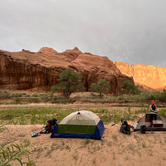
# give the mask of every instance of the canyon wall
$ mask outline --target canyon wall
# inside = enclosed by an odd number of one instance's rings
[[[85,91],[91,91],[90,85],[94,82],[96,83],[100,78],[102,78],[110,82],[111,87],[108,93],[117,95],[119,90],[121,89],[121,83],[126,80],[130,80],[134,84],[133,78],[129,76],[123,75],[113,62],[106,57],[102,57],[88,53],[82,53],[77,47],[72,50],[66,50],[65,52],[59,53],[51,48],[44,47],[37,52],[32,52],[25,50],[18,52],[11,52],[0,50],[0,89],[16,89],[20,90],[37,88],[39,90],[50,90],[50,87],[60,82],[58,75],[67,68],[73,69],[74,71],[82,73],[83,77],[82,81],[85,87]]]
[[[151,65],[147,65],[147,66],[142,64],[132,65],[122,62],[118,62],[114,61],[113,63],[115,64],[122,73],[130,77],[133,77],[134,81],[136,85],[145,86],[147,86],[145,87],[150,89],[148,90],[161,90],[166,88],[166,68],[162,67],[156,67]]]

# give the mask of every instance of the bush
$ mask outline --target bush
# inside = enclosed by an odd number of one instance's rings
[[[77,73],[74,71],[70,69],[67,69],[65,70],[61,73],[58,75],[61,81],[61,82],[57,84],[52,86],[51,88],[52,92],[51,97],[51,100],[53,95],[56,90],[61,90],[63,91],[63,95],[68,98],[70,97],[71,93],[75,92],[76,91],[81,91],[85,88],[84,87],[83,83],[79,83],[82,81],[82,75],[81,73]]]
[[[138,85],[136,86],[131,83],[131,81],[127,80],[125,81],[121,84],[122,90],[119,92],[121,95],[126,94],[132,95],[131,94],[135,95],[141,93],[141,92],[138,88],[139,86]]]
[[[108,83],[105,79],[99,79],[99,81],[98,81],[96,85],[96,83],[92,83],[91,86],[91,88],[95,91],[99,92],[100,96],[100,99],[102,97],[102,93],[108,91],[110,87],[109,81]]]

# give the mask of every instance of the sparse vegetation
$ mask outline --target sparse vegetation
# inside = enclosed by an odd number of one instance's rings
[[[144,148],[146,147],[146,143],[144,141],[142,144],[143,149]]]
[[[130,94],[128,95],[134,94],[132,95],[139,94],[141,91],[137,88],[140,86],[136,86],[132,83],[130,82],[132,81],[126,80],[127,81],[123,82],[121,86],[122,86],[122,90],[118,93],[123,94]]]
[[[26,134],[23,133],[19,134],[19,137],[25,137],[25,135]]]
[[[143,91],[138,94],[133,94],[135,95],[129,94],[121,94],[118,96],[103,96],[102,94],[102,98],[98,98],[100,97],[96,94],[92,93],[91,94],[90,96],[84,96],[82,97],[78,96],[67,98],[67,96],[62,96],[58,94],[58,95],[53,96],[54,90],[52,91],[53,93],[49,94],[51,93],[40,94],[36,93],[29,94],[23,93],[14,93],[10,91],[3,91],[0,93],[0,97],[1,99],[6,98],[12,100],[9,102],[3,102],[3,99],[0,103],[1,104],[5,105],[16,104],[38,103],[42,102],[46,102],[65,103],[72,103],[78,100],[80,100],[84,102],[93,102],[97,104],[101,103],[118,102],[120,101],[126,103],[124,102],[129,102],[132,104],[131,102],[140,102],[140,104],[139,105],[143,107],[148,105],[144,103],[146,102],[146,103],[151,100],[157,100],[161,102],[162,102],[166,101],[166,90],[164,89],[163,88],[163,92],[155,91],[149,92],[145,92]],[[73,92],[80,90],[82,90],[78,88],[78,89]],[[57,91],[61,91],[63,90],[59,90]]]
[[[134,145],[130,143],[129,145],[128,143],[128,148],[134,153],[135,152]]]
[[[102,93],[108,91],[110,87],[109,81],[108,83],[107,81],[103,79],[98,79],[100,80],[96,83],[92,83],[91,86],[91,88],[95,91],[96,91],[100,94],[100,98],[102,98]]]
[[[117,135],[112,135],[113,140],[116,142],[118,142]]]
[[[52,93],[52,94],[53,95],[56,90],[62,90],[64,96],[68,98],[70,97],[71,93],[75,92],[76,91],[82,91],[84,88],[83,83],[80,83],[82,79],[82,74],[80,73],[77,74],[77,73],[70,69],[65,69],[63,72],[58,75],[61,81],[61,82],[51,87]],[[51,95],[51,99],[52,97]]]
[[[28,158],[28,159],[30,158],[28,157],[30,153],[28,149],[29,148],[31,144],[30,145],[30,141],[26,140],[23,140],[18,143],[14,144],[6,145],[0,147],[0,165],[5,166],[10,165],[12,161],[16,160],[22,165],[23,165],[23,161],[21,159],[21,155],[23,155],[23,154],[27,156]],[[28,164],[33,163],[29,160],[29,161],[25,163],[28,165]]]
[[[97,163],[96,162],[96,158],[93,159],[93,164]]]
[[[76,152],[72,155],[74,159],[74,160],[78,160],[78,153]]]
[[[65,103],[73,102],[77,100],[85,101],[89,101],[92,103],[96,103],[95,108],[90,107],[86,107],[82,104],[77,108],[71,107],[70,109],[66,104],[64,108],[61,105],[57,104],[56,107],[51,107],[23,108],[9,108],[5,110],[1,110],[0,117],[0,124],[19,124],[23,125],[30,124],[46,124],[47,120],[54,118],[58,119],[58,123],[66,116],[76,110],[82,109],[86,109],[91,111],[97,114],[105,124],[116,123],[115,127],[116,126],[120,125],[120,121],[123,117],[132,124],[132,122],[136,122],[144,113],[149,112],[149,107],[148,100],[154,97],[153,95],[157,94],[159,98],[162,92],[142,92],[137,95],[106,96],[101,98],[90,95],[89,97],[81,97],[77,96],[67,99],[61,96],[54,96],[51,101],[59,102],[60,104]],[[152,147],[161,147],[161,151],[165,150],[164,146],[166,143],[166,138],[163,132],[160,137],[158,140],[155,133],[151,132],[146,138],[147,135],[143,136],[138,133],[132,133],[129,140],[129,136],[119,134],[117,129],[115,133],[111,133],[110,137],[106,136],[107,134],[103,137],[101,141],[88,139],[84,139],[79,142],[81,143],[76,145],[70,141],[70,143],[65,140],[54,140],[55,142],[50,146],[44,145],[36,147],[36,151],[32,151],[34,158],[39,160],[39,158],[44,156],[51,157],[56,156],[63,151],[64,155],[68,153],[72,153],[70,155],[73,159],[76,166],[80,164],[83,155],[83,159],[87,157],[81,152],[84,149],[87,153],[91,155],[96,154],[100,155],[103,160],[107,157],[101,154],[106,151],[107,155],[111,158],[113,163],[121,156],[124,161],[131,159],[131,155],[135,155],[135,157],[141,158],[146,152],[146,156],[149,157],[156,156],[157,151],[151,151],[152,143],[154,146]],[[22,94],[22,97],[19,97],[19,95],[14,95],[13,100],[14,99],[13,103],[9,101],[1,102],[0,104],[22,104],[31,101],[33,104],[36,99],[40,101],[45,99],[49,101],[50,99],[50,94],[37,94],[33,93],[26,97],[30,100],[22,102],[20,98],[24,97],[28,94]],[[117,101],[126,108],[112,108],[104,107],[104,103],[110,102]],[[27,138],[25,133],[16,133],[11,133],[20,140]],[[160,103],[162,107],[161,110],[159,106],[160,114],[166,118],[166,111],[165,106]],[[90,159],[91,164],[97,165],[98,157],[95,156]],[[29,166],[33,166],[36,164],[32,161],[28,161],[26,165]],[[40,129],[34,126],[29,132],[39,131]],[[5,130],[0,128],[0,132],[2,135]],[[163,156],[159,157],[164,161],[166,160]],[[0,147],[7,146],[4,142]],[[12,96],[12,94],[5,92],[8,96]],[[103,108],[97,106],[103,103]],[[136,109],[131,106],[137,106],[140,107]],[[129,141],[126,145],[123,143]],[[57,157],[54,158],[55,162],[58,157]],[[158,98],[155,95],[155,100]],[[140,102],[146,100],[147,102]],[[106,133],[109,130],[105,130]],[[1,95],[5,93],[0,93]],[[134,101],[139,101],[137,103]],[[12,141],[17,141],[13,139]]]
[[[74,109],[66,109],[50,107],[44,107],[42,108],[38,108],[22,109],[24,108],[15,109],[9,108],[5,110],[2,110],[0,116],[0,124],[8,123],[11,124],[23,124],[21,125],[30,124],[45,124],[48,119],[51,119],[56,118],[58,121],[59,122],[65,117],[74,111],[72,110]],[[114,123],[118,123],[122,120],[121,119],[125,118],[126,120],[130,120],[134,121],[139,119],[139,116],[133,115],[133,114],[130,107],[127,108],[129,109],[122,110],[124,111],[120,110],[114,109],[116,110],[98,109],[88,109],[91,111],[98,114],[102,121],[106,124],[110,123],[112,120]],[[138,110],[135,110],[135,112],[143,113],[147,111],[148,108],[144,108],[140,107],[142,108]]]
[[[84,142],[84,146],[90,143],[90,139],[85,139]]]

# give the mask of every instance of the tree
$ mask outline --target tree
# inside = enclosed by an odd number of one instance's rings
[[[130,94],[128,95],[134,94],[132,95],[139,94],[141,92],[138,88],[139,86],[138,85],[136,86],[131,83],[131,81],[127,80],[121,84],[122,90],[118,93],[123,94]]]
[[[105,79],[98,79],[100,80],[96,83],[98,84],[94,83],[91,84],[91,88],[95,91],[96,91],[100,93],[100,99],[102,97],[102,93],[108,91],[110,87],[109,81],[108,83]]]
[[[52,92],[52,94],[51,99],[53,95],[56,90],[61,90],[63,91],[63,95],[68,98],[70,97],[71,93],[73,93],[75,91],[81,91],[85,88],[84,87],[83,83],[80,83],[82,79],[82,75],[81,73],[77,73],[70,69],[65,69],[63,72],[58,75],[61,81],[61,82],[57,84],[52,86],[51,88]]]

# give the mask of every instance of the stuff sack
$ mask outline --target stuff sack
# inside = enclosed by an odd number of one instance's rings
[[[40,131],[40,134],[46,134],[52,132],[55,127],[56,127],[57,123],[57,119],[53,118],[55,119],[49,120],[47,121],[47,125],[43,128],[44,129]]]
[[[140,133],[145,134],[146,130],[146,126],[145,125],[141,125],[143,126],[140,126]]]
[[[131,133],[130,128],[126,120],[124,119],[122,119],[121,122],[122,124],[120,128],[120,132],[124,134],[130,135]]]

